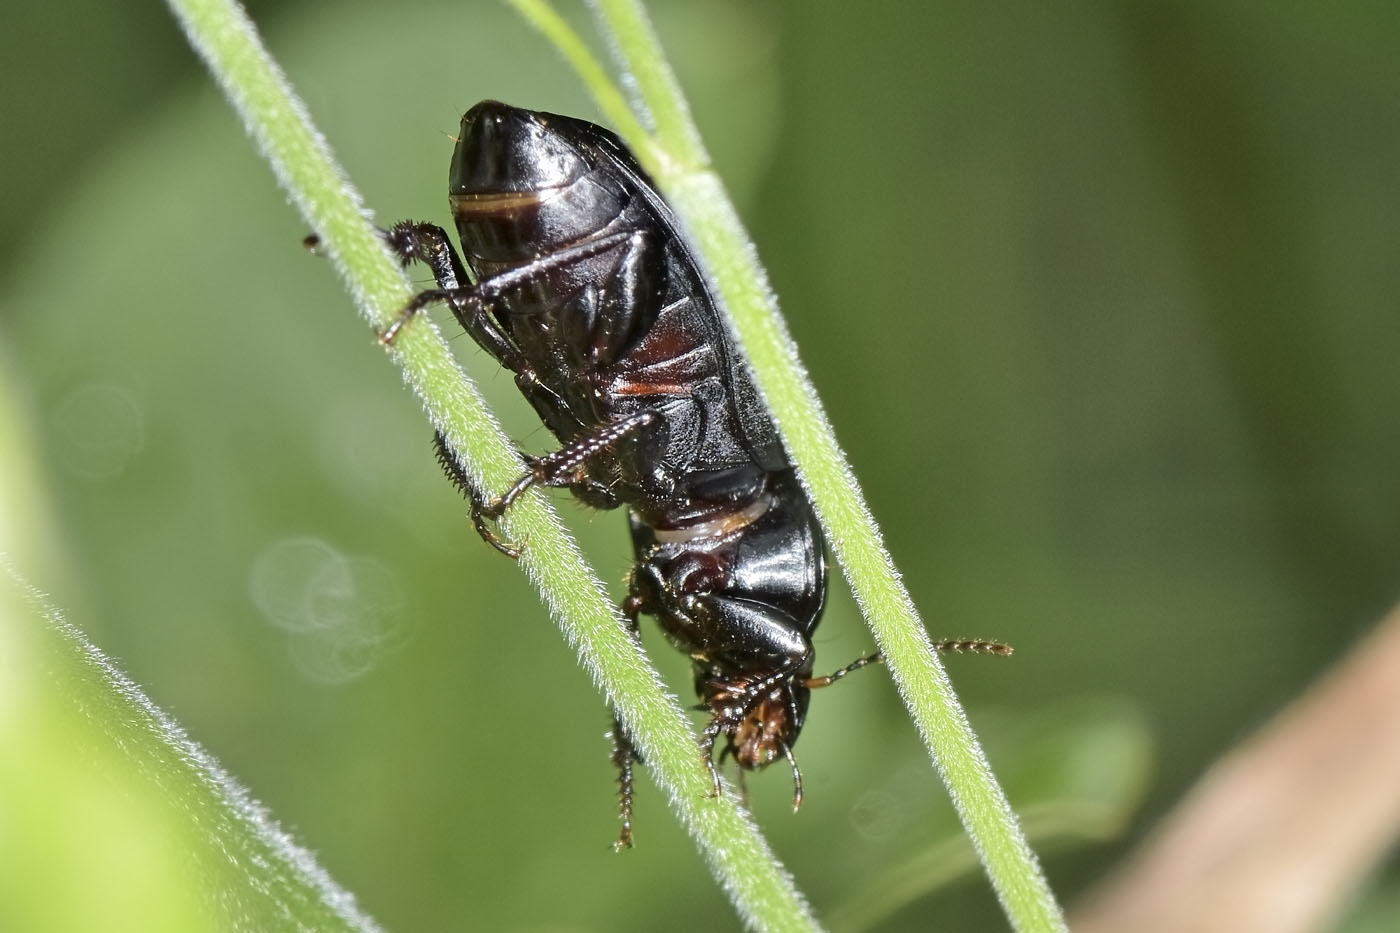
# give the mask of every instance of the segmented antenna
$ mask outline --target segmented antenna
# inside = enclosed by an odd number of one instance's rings
[[[934,643],[933,648],[939,652],[972,653],[983,653],[1009,657],[1013,652],[1013,648],[1007,644],[986,640],[951,640]],[[805,686],[813,689],[828,686],[854,671],[874,663],[884,663],[883,653],[876,653],[869,656],[861,658],[827,676],[810,678],[804,681]]]
[[[993,654],[1001,656],[1009,656],[1014,652],[1012,646],[999,642],[984,640],[955,640],[934,643],[934,649],[940,652],[967,653],[980,653]]]

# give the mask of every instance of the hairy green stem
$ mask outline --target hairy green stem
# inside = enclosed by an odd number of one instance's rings
[[[142,916],[142,923],[204,929],[291,929],[372,933],[380,929],[349,893],[337,885],[309,852],[290,837],[229,773],[76,628],[0,554],[0,630],[24,661],[24,675],[9,678],[4,688],[21,700],[22,715],[0,716],[0,737],[19,766],[0,768],[0,788],[13,811],[17,786],[32,794],[43,784],[53,796],[39,796],[62,812],[48,814],[47,830],[60,838],[80,828],[95,837],[81,843],[84,854],[107,851],[114,824],[87,821],[80,815],[97,800],[140,814],[147,821],[132,831],[143,832],[139,872],[130,875],[123,866],[109,866],[113,875],[134,885],[136,900],[122,903],[171,913],[161,918]],[[177,853],[181,872],[164,879],[167,884],[187,883],[191,890],[168,891],[143,886],[158,878]],[[22,855],[10,855],[17,867],[29,858],[45,865],[44,845]],[[81,870],[76,876],[100,892],[111,879],[82,878]],[[130,857],[129,839],[121,855]],[[0,914],[17,906],[6,903]]]

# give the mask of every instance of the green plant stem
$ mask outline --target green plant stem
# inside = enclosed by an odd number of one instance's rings
[[[806,904],[731,791],[713,799],[694,735],[677,700],[664,692],[661,681],[623,625],[597,576],[587,565],[543,495],[534,490],[522,499],[502,524],[509,539],[528,542],[520,561],[584,665],[623,719],[651,769],[742,916],[753,927],[771,930],[808,930],[816,928]],[[242,11],[232,0],[170,0],[170,5],[284,187],[314,230],[367,321],[381,333],[411,296],[409,285],[360,207],[360,201]],[[429,320],[421,318],[402,330],[389,350],[436,426],[460,454],[474,480],[485,490],[504,490],[525,468]]]
[[[883,541],[777,308],[777,304],[750,241],[708,159],[677,82],[639,0],[594,0],[594,5],[640,95],[640,107],[651,116],[656,138],[637,138],[631,122],[619,125],[682,219],[705,260],[712,285],[727,308],[742,349],[824,525],[837,558],[889,664],[890,670],[1012,924],[1020,931],[1064,930],[1063,916],[1001,788],[996,781]],[[616,94],[597,80],[596,70],[582,72],[605,111],[612,111]]]
[[[199,906],[181,921],[206,920],[202,928],[376,931],[381,928],[329,876],[218,763],[14,569],[0,553],[0,628],[10,649],[24,654],[26,676],[11,677],[3,688],[22,697],[22,715],[0,717],[0,734],[18,766],[0,767],[0,788],[12,794],[17,786],[33,792],[36,782],[55,782],[62,790],[48,802],[61,803],[64,812],[50,815],[48,829],[60,839],[80,825],[90,834],[111,831],[112,823],[82,824],[84,811],[93,799],[119,806],[128,803],[155,825],[144,825],[142,872],[159,872],[165,864],[161,847],[179,837],[179,865],[190,873],[177,877],[197,883],[192,891],[164,892],[142,906],[179,912],[192,901]],[[12,869],[32,858],[44,865],[44,844],[14,860]],[[88,840],[82,852],[102,852],[112,840]],[[124,866],[111,866],[112,874],[136,884]],[[148,789],[161,805],[144,810]],[[6,797],[8,807],[35,803]],[[100,892],[106,879],[89,879]],[[137,883],[137,903],[145,891]]]

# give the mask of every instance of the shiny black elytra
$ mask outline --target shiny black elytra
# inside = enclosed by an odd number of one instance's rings
[[[812,633],[819,621],[827,588],[822,532],[670,210],[629,151],[614,134],[585,121],[485,101],[464,115],[450,170],[450,202],[466,265],[442,229],[427,223],[402,222],[387,232],[388,241],[405,263],[424,262],[440,286],[417,296],[381,338],[389,342],[414,313],[433,303],[445,303],[471,337],[504,367],[563,448],[529,460],[530,471],[504,495],[489,502],[475,490],[441,435],[436,438],[439,460],[472,503],[473,522],[484,539],[514,558],[519,552],[489,526],[529,486],[565,487],[591,507],[628,507],[636,559],[622,611],[635,637],[640,614],[653,615],[671,643],[694,659],[696,689],[711,718],[703,733],[702,754],[718,795],[721,786],[711,757],[718,737],[743,770],[759,770],[780,756],[792,763],[795,807],[801,802],[801,781],[792,750],[806,716],[810,692],[880,658],[865,657],[827,677],[813,677]],[[632,764],[638,759],[625,729],[614,717],[614,760],[619,769],[620,846],[631,846]],[[966,642],[938,646],[950,650],[1006,650],[992,643]]]

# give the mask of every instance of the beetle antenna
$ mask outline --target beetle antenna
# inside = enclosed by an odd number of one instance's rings
[[[987,640],[951,640],[933,643],[934,650],[943,653],[980,653],[1010,656],[1014,649],[1005,643]],[[884,662],[884,655],[878,652],[869,656],[861,658],[827,676],[805,679],[804,685],[813,689],[828,686],[854,671],[869,665]]]
[[[1012,646],[1000,642],[984,640],[956,640],[934,643],[934,649],[943,653],[976,653],[993,654],[1001,656],[1009,656],[1014,652]]]
[[[867,657],[861,658],[827,676],[821,677],[809,678],[803,681],[804,685],[809,688],[818,688],[828,686],[854,671],[874,663],[883,663],[884,658],[882,653],[878,652]]]

